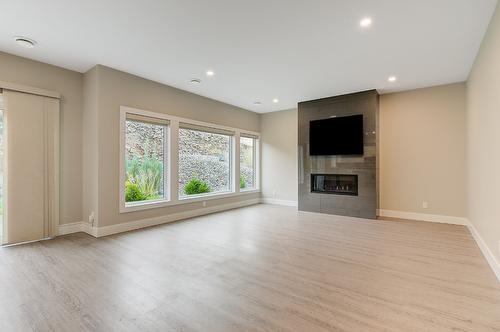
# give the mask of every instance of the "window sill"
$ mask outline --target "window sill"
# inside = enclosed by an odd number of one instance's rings
[[[120,207],[120,213],[126,213],[165,207],[179,205],[187,204],[197,202],[234,197],[245,195],[249,194],[260,193],[260,189],[249,189],[237,193],[235,192],[225,192],[209,194],[201,195],[193,195],[185,197],[179,197],[179,199],[174,201],[165,200],[161,200],[141,202],[130,204]]]
[[[240,193],[248,193],[255,192],[259,192],[261,191],[255,188],[249,188],[247,189],[240,189]]]
[[[203,201],[211,200],[215,199],[219,199],[238,196],[245,194],[255,193],[259,193],[260,191],[261,190],[252,189],[254,190],[242,191],[237,193],[235,192],[224,192],[207,194],[197,195],[193,195],[181,197],[179,199],[179,204],[192,202]]]
[[[142,201],[130,203],[126,203],[125,206],[121,206],[120,209],[120,213],[124,213],[137,211],[158,208],[170,205],[171,201],[166,199],[162,199],[160,200]]]

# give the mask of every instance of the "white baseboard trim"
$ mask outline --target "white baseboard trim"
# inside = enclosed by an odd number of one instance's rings
[[[498,280],[500,283],[500,264],[475,227],[470,222],[467,218],[450,216],[426,214],[399,211],[387,210],[382,209],[377,211],[377,214],[382,217],[387,217],[420,221],[452,224],[459,225],[466,225],[482,253]]]
[[[85,223],[81,222],[75,222],[73,223],[58,225],[58,236],[63,235],[71,234],[73,233],[82,232],[83,224]]]
[[[379,209],[376,214],[381,217],[386,217],[411,220],[432,222],[439,223],[453,224],[458,225],[468,225],[468,221],[465,217],[460,217],[441,215],[419,213],[400,211]]]
[[[147,227],[163,224],[213,213],[248,206],[260,203],[260,198],[248,200],[234,203],[230,203],[212,206],[199,209],[186,211],[153,218],[144,219],[131,222],[101,227],[96,228],[96,237],[100,237]]]
[[[258,204],[260,203],[260,198],[238,202],[212,206],[200,209],[186,211],[178,213],[146,219],[139,220],[126,223],[100,227],[92,227],[89,223],[81,222],[59,225],[58,228],[58,235],[65,235],[80,232],[84,232],[95,237],[100,237],[138,229],[162,224],[195,217],[217,212]]]
[[[131,222],[101,227],[92,227],[89,223],[81,222],[59,225],[58,228],[58,235],[65,235],[80,232],[84,232],[95,237],[100,237],[138,229],[162,224],[195,217],[217,212],[253,205],[260,203],[260,198],[238,202],[219,205],[188,211],[152,218],[139,220]]]
[[[298,201],[284,200],[269,198],[261,198],[261,203],[265,204],[280,205],[284,206],[297,207],[298,205]]]
[[[97,232],[96,233],[97,228],[93,227],[88,223],[84,222],[77,222],[73,223],[58,225],[58,236],[76,233],[80,232],[84,232],[90,235],[95,236],[96,236]]]
[[[83,222],[82,225],[82,232],[84,232],[92,236],[97,237],[97,232],[98,228],[97,227],[93,227],[90,223]]]
[[[491,268],[496,276],[500,283],[500,263],[493,254],[475,227],[468,220],[467,226],[474,239],[478,245],[483,255],[486,259]]]

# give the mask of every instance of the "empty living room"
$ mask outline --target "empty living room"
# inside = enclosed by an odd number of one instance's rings
[[[0,332],[51,331],[231,331],[392,331],[500,331],[500,3],[496,0],[252,0],[147,0],[15,0],[0,3]]]

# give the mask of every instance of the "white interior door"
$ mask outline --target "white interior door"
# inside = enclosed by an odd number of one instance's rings
[[[3,244],[11,244],[37,240],[54,236],[59,217],[59,99],[45,97],[26,93],[3,90],[4,106],[5,136],[5,208],[4,214],[5,218]]]

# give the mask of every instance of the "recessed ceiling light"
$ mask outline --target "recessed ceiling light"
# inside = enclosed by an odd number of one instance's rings
[[[259,106],[263,104],[259,101],[255,101],[254,104],[254,105]]]
[[[372,19],[368,17],[365,18],[364,18],[360,21],[360,25],[362,28],[366,28],[371,26],[372,24]]]
[[[389,83],[390,81],[391,83],[396,81],[397,79],[397,77],[395,76],[390,76],[388,79]]]
[[[33,48],[35,47],[37,43],[36,41],[26,37],[19,36],[15,36],[14,39],[16,43],[20,46],[27,48]]]
[[[192,79],[191,78],[190,83],[196,85],[201,83],[201,80],[199,79]]]
[[[207,72],[206,70],[206,75],[210,77],[213,76],[214,76],[215,73],[213,72],[215,71],[209,70]]]
[[[279,101],[279,99],[275,98],[273,99],[273,103],[278,103]]]

